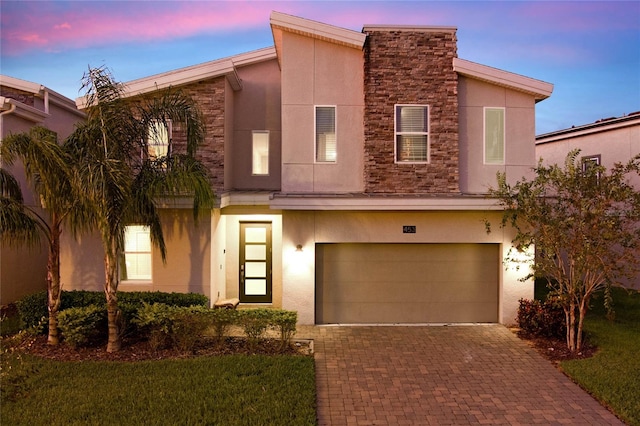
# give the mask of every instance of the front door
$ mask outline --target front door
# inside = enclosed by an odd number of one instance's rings
[[[240,266],[239,264],[240,275],[239,279],[240,285],[239,293],[241,302],[248,303],[270,303],[272,300],[272,282],[271,278],[272,270],[271,223],[265,222],[256,223],[252,222],[248,223],[240,223]]]

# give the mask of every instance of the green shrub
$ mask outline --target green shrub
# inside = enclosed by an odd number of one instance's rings
[[[131,321],[138,326],[138,331],[147,339],[153,351],[157,350],[167,346],[170,342],[169,336],[171,324],[173,308],[165,304],[159,303],[150,304],[143,301],[143,306],[138,309],[135,316]]]
[[[130,333],[136,331],[131,326],[131,321],[137,309],[145,302],[150,304],[159,303],[174,306],[208,306],[208,298],[202,294],[190,293],[139,292],[118,292],[119,308],[122,312],[124,322],[121,331]],[[23,297],[16,303],[21,317],[21,325],[23,329],[39,326],[42,326],[42,333],[46,333],[48,324],[47,291],[42,291]],[[60,311],[73,308],[105,304],[105,296],[103,291],[96,291],[74,290],[74,291],[61,291],[61,298]]]
[[[269,325],[270,315],[270,309],[249,309],[239,311],[238,320],[247,338],[250,347],[253,351]]]
[[[185,352],[193,352],[197,343],[202,337],[205,331],[210,325],[210,316],[211,310],[205,307],[199,306],[191,306],[187,307],[174,307],[172,314],[172,321],[170,327],[170,336],[173,343],[178,350]]]
[[[142,307],[138,310],[136,316],[132,321],[139,327],[139,331],[146,336],[152,350],[156,350],[167,347],[174,347],[182,351],[193,351],[197,343],[211,323],[209,309],[202,306],[169,306],[165,304],[157,303],[152,304],[144,303]]]
[[[226,335],[230,327],[238,322],[239,311],[231,309],[214,309],[210,311],[209,317],[213,325],[215,336],[218,343],[221,343]]]
[[[104,305],[89,305],[91,306],[65,309],[58,314],[58,325],[63,338],[66,343],[73,347],[77,347],[85,345],[94,340],[98,336],[104,336],[106,332],[107,322],[107,312]]]
[[[270,314],[270,318],[269,322],[271,327],[275,329],[279,334],[281,347],[282,350],[286,349],[291,343],[292,337],[296,334],[297,312],[277,309],[273,309]]]
[[[21,326],[23,329],[27,329],[38,326],[45,318],[47,325],[48,323],[47,291],[42,291],[35,293],[23,297],[19,300],[16,303],[19,313],[21,321]],[[46,331],[46,325],[44,328]]]
[[[527,333],[537,336],[556,338],[562,338],[566,337],[566,323],[564,311],[556,299],[548,298],[545,301],[520,299],[517,318],[518,326]]]

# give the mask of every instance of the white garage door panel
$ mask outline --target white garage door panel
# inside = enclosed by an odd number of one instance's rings
[[[316,323],[407,323],[430,322],[497,322],[499,258],[498,245],[492,244],[321,244],[316,247],[317,257],[316,272]]]

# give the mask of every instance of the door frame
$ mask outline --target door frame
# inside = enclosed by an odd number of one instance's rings
[[[240,221],[239,244],[239,255],[238,259],[239,271],[239,298],[241,303],[272,303],[273,294],[272,281],[273,270],[272,259],[272,222],[268,221]],[[256,262],[266,261],[265,279],[266,281],[265,295],[247,295],[245,291],[245,264],[253,260],[246,260],[246,245],[260,245],[260,243],[246,243],[246,228],[264,228],[266,232],[265,251],[265,259],[256,260]]]

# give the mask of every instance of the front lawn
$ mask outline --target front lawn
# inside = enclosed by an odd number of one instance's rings
[[[314,362],[313,357],[297,356],[230,355],[226,356],[135,362],[64,362],[38,359],[26,357],[23,362],[35,367],[13,401],[3,399],[0,410],[2,425],[114,425],[135,424],[154,425],[199,424],[222,425],[314,425],[316,421],[315,399]]]
[[[585,389],[606,405],[629,425],[640,425],[640,292],[628,293],[617,288],[614,293],[615,313],[615,321],[606,320],[601,297],[592,303],[593,308],[586,319],[585,327],[588,339],[600,349],[592,358],[578,360],[560,362],[562,370]]]

